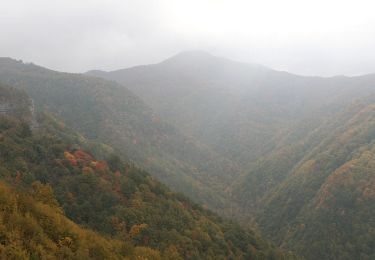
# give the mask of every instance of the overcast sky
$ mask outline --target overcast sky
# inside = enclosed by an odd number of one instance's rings
[[[375,72],[375,5],[372,1],[346,0],[261,0],[257,1],[215,0],[132,0],[104,0],[100,1],[92,0],[0,0],[0,55],[23,60],[61,71],[82,72],[92,69],[112,70],[142,64],[156,63],[183,50],[202,49],[216,55],[247,62],[259,63],[277,69],[307,75],[355,75]]]

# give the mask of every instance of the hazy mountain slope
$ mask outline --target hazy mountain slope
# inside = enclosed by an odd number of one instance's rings
[[[375,136],[375,121],[374,98],[370,97],[361,101],[355,102],[325,121],[325,125],[320,126],[298,142],[285,147],[265,158],[242,179],[233,185],[232,193],[238,201],[242,201],[244,208],[250,209],[257,215],[256,219],[263,233],[281,245],[294,250],[308,259],[370,259],[374,256],[373,243],[375,226],[372,215],[375,208],[374,199],[372,195],[374,188],[372,184],[375,173],[372,163],[373,151]],[[250,202],[248,198],[256,198]]]
[[[8,87],[0,86],[0,170],[0,235],[1,239],[0,252],[0,259],[120,259],[138,257],[149,257],[153,255],[159,255],[158,251],[143,247],[134,247],[127,241],[114,240],[79,226],[66,217],[56,200],[50,185],[40,183],[37,177],[41,176],[42,169],[41,164],[51,159],[52,149],[45,151],[46,146],[36,140],[43,140],[51,146],[56,145],[44,134],[33,134],[30,129],[33,121],[30,100],[24,92]],[[57,168],[49,168],[49,176],[56,174]],[[30,145],[35,151],[31,152]]]
[[[373,259],[374,223],[372,215],[374,208],[372,179],[375,172],[371,163],[374,136],[373,109],[375,89],[375,74],[356,77],[333,77],[329,78],[305,77],[275,71],[258,66],[233,62],[197,52],[188,52],[176,56],[162,63],[111,72],[90,73],[118,81],[132,90],[147,101],[150,105],[183,131],[201,140],[225,156],[239,163],[245,171],[238,173],[228,192],[241,207],[242,214],[236,216],[245,220],[255,220],[266,235],[281,245],[295,250],[309,259]]]
[[[0,226],[1,239],[0,254],[17,259],[39,258],[88,259],[165,259],[289,259],[289,255],[285,255],[251,232],[243,229],[239,225],[223,220],[213,213],[199,206],[180,194],[171,191],[154,179],[147,173],[131,164],[123,162],[110,147],[89,141],[50,115],[44,113],[39,116],[39,129],[32,131],[26,131],[28,124],[11,115],[0,116],[0,178],[0,203],[2,208]],[[75,223],[98,231],[101,235],[81,228]],[[8,188],[2,181],[6,181],[15,188]],[[74,223],[63,216],[62,210]],[[4,89],[0,87],[0,98]],[[116,240],[103,237],[113,236]]]
[[[177,126],[183,131],[188,134],[200,137],[211,144],[215,144],[222,137],[220,133],[230,122],[228,120],[235,111],[242,97],[244,84],[245,86],[248,79],[255,80],[259,77],[258,73],[265,74],[267,69],[254,65],[255,72],[249,76],[245,68],[237,71],[235,66],[231,71],[232,63],[212,56],[208,54],[199,52],[181,54],[157,65],[142,66],[113,72],[105,74],[101,73],[96,75],[105,77],[119,81],[140,96],[165,118]],[[232,81],[229,86],[227,76]],[[224,141],[229,137],[225,136]],[[249,67],[253,70],[253,65]]]
[[[223,190],[225,183],[229,183],[232,174],[238,171],[235,164],[212,151],[207,147],[182,134],[172,126],[165,123],[148,107],[136,96],[123,87],[113,82],[81,75],[56,72],[31,64],[26,64],[9,59],[3,57],[0,61],[0,82],[14,85],[26,91],[35,101],[36,106],[45,107],[62,118],[68,124],[88,137],[111,145],[123,152],[126,156],[151,172],[155,176],[175,189],[186,194],[199,201],[219,210],[228,206]]]
[[[164,118],[176,125],[180,130],[199,139],[214,148],[222,154],[238,163],[247,166],[249,162],[253,162],[276,147],[280,139],[290,132],[291,127],[312,113],[319,112],[326,113],[354,97],[367,95],[370,83],[375,81],[373,76],[358,78],[335,77],[331,78],[303,77],[283,72],[276,71],[254,64],[247,64],[216,57],[206,53],[193,51],[179,54],[165,61],[158,64],[137,67],[110,72],[90,71],[88,74],[118,81],[145,100],[148,104]],[[321,112],[323,104],[325,108]]]
[[[321,214],[327,214],[327,211],[337,217],[338,224],[333,223],[328,220],[322,222],[311,220],[307,226],[311,227],[316,224],[313,232],[312,228],[305,233],[311,238],[312,232],[316,233],[319,227],[323,230],[329,230],[334,227],[337,237],[330,238],[328,233],[320,235],[320,239],[329,243],[325,250],[321,249],[321,257],[328,258],[334,256],[339,259],[354,257],[359,252],[370,257],[375,253],[371,250],[362,251],[361,247],[374,240],[371,230],[374,226],[373,220],[364,218],[358,221],[362,216],[375,208],[371,204],[372,197],[365,197],[363,184],[371,180],[375,171],[370,164],[363,168],[356,168],[356,164],[360,165],[364,162],[357,162],[359,157],[363,158],[362,154],[367,150],[367,154],[371,156],[371,149],[375,136],[374,111],[373,107],[374,100],[368,104],[364,105],[360,104],[345,111],[339,118],[336,131],[319,145],[312,154],[308,154],[287,179],[267,201],[267,205],[262,212],[261,222],[267,231],[278,232],[270,225],[269,218],[272,214],[272,222],[279,225],[296,224],[296,220],[312,217],[311,210],[316,218],[323,219]],[[355,233],[360,231],[364,227],[369,229],[365,239],[358,240],[353,236],[345,233],[350,229]],[[320,210],[327,198],[331,201],[327,209]],[[348,183],[343,179],[353,177],[344,175],[350,175],[357,172],[352,181]],[[311,246],[312,240],[303,242],[305,249]],[[313,250],[304,252],[311,257],[315,257]],[[353,163],[357,171],[350,171]],[[335,187],[334,193],[330,194],[331,186]],[[368,204],[360,204],[362,199],[366,200]],[[316,242],[315,249],[323,244]],[[347,216],[344,211],[349,211]],[[351,247],[345,248],[350,243]],[[370,190],[374,189],[370,185]]]

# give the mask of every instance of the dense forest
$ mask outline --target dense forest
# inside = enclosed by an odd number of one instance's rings
[[[39,125],[38,129],[30,130],[30,115],[25,118],[8,113],[0,117],[0,177],[1,220],[0,225],[1,240],[0,255],[10,259],[47,259],[51,258],[68,259],[217,259],[293,259],[293,255],[284,253],[269,244],[253,232],[234,223],[223,219],[180,194],[172,191],[151,177],[148,173],[129,162],[125,162],[121,153],[107,145],[91,141],[75,131],[46,110],[37,115]],[[0,87],[0,97],[14,105],[14,109],[29,101],[25,93],[8,87]],[[12,93],[15,99],[7,98],[7,93]]]
[[[107,238],[91,230],[85,229],[74,223],[63,215],[62,211],[57,202],[49,185],[44,185],[39,182],[35,182],[27,189],[23,188],[21,192],[18,188],[4,182],[0,181],[1,216],[0,232],[1,236],[0,255],[2,259],[100,259],[122,259],[126,258],[149,259],[161,259],[160,254],[157,250],[153,250],[147,247],[136,247],[127,241]]]
[[[371,163],[375,126],[373,122],[374,113],[375,75],[352,77],[304,77],[274,70],[255,64],[247,64],[216,57],[207,53],[194,51],[181,53],[161,63],[108,72],[90,71],[88,75],[115,80],[141,97],[158,113],[182,132],[195,138],[237,165],[239,170],[234,173],[230,185],[225,185],[225,191],[234,205],[231,213],[238,221],[258,229],[267,237],[283,248],[291,249],[308,259],[374,259],[374,219],[373,180],[375,171]]]
[[[355,77],[304,77],[274,70],[259,65],[241,63],[219,58],[203,52],[185,52],[158,64],[136,67],[112,72],[92,71],[85,75],[58,72],[6,58],[0,59],[0,82],[16,87],[0,101],[12,114],[3,120],[1,164],[5,189],[28,196],[37,203],[45,203],[33,195],[34,187],[49,187],[58,206],[61,218],[68,218],[86,232],[95,232],[100,239],[119,241],[114,251],[121,255],[123,241],[127,247],[126,252],[143,252],[163,258],[170,254],[185,259],[251,259],[294,258],[290,251],[307,259],[371,259],[375,257],[374,185],[375,91],[375,75]],[[22,113],[16,107],[10,108],[7,100],[13,97],[24,99],[11,104],[23,104]],[[258,233],[275,243],[283,252],[259,237]],[[227,221],[228,216],[240,224]],[[37,128],[31,130],[36,120]]]
[[[0,260],[91,260],[375,260],[375,1],[241,0],[136,0],[71,0],[59,1],[37,0],[1,0],[0,5],[0,147]]]
[[[116,83],[96,78],[88,77],[82,75],[56,72],[31,64],[27,64],[3,57],[0,61],[0,82],[14,86],[27,92],[34,99],[36,108],[47,109],[60,117],[68,125],[88,138],[107,144],[121,151],[122,154],[148,171],[153,175],[176,190],[184,193],[196,201],[204,204],[209,207],[223,212],[232,206],[223,191],[223,181],[228,185],[234,173],[238,172],[238,165],[215,152],[206,145],[184,134],[173,126],[165,122],[158,114],[154,112],[139,98],[130,91]]]
[[[306,153],[302,158],[295,154],[301,152],[292,149],[288,151],[293,166],[285,168],[285,179],[273,188],[260,200],[258,216],[258,221],[264,233],[286,246],[302,253],[306,258],[311,259],[317,258],[328,259],[334,256],[338,259],[372,259],[375,255],[373,244],[375,237],[373,222],[374,207],[373,186],[375,168],[372,161],[374,154],[373,148],[375,137],[375,121],[374,98],[369,98],[361,102],[357,102],[334,117],[331,121],[330,133],[320,130],[320,134],[324,133],[325,139],[311,149],[311,153]],[[277,171],[261,172],[268,178],[272,178]],[[274,158],[270,157],[264,164],[272,164]]]

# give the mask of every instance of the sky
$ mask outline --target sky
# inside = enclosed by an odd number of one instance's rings
[[[340,75],[357,75],[375,72],[375,2],[358,0],[264,0],[260,1],[220,0],[81,0],[0,0],[0,56],[18,59],[60,71],[75,72],[84,72],[91,69],[112,70],[144,64],[156,63],[185,50],[198,49],[207,51],[214,55],[245,62],[258,63],[279,70],[283,70],[299,74],[327,76]]]

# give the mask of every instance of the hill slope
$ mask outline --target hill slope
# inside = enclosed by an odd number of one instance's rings
[[[373,85],[375,81],[375,76],[371,75],[351,78],[345,77],[322,78],[318,77],[305,77],[273,70],[259,65],[242,63],[220,58],[201,51],[187,51],[179,54],[158,64],[148,65],[108,72],[98,71],[91,71],[86,74],[114,80],[122,84],[140,97],[165,119],[177,127],[183,132],[196,138],[213,148],[219,153],[243,166],[247,166],[280,145],[280,141],[292,131],[294,127],[309,118],[323,116],[335,111],[356,98],[366,97],[369,93],[374,93]]]
[[[3,57],[0,61],[0,82],[13,85],[26,91],[34,100],[37,107],[46,108],[57,115],[76,130],[88,137],[110,145],[119,150],[129,158],[149,171],[160,180],[166,183],[176,190],[191,196],[194,200],[204,203],[212,208],[222,210],[230,206],[223,190],[223,183],[229,183],[232,174],[238,171],[236,164],[218,154],[208,147],[183,134],[174,127],[164,122],[134,94],[116,83],[76,74],[62,73],[53,71],[31,64],[26,64]]]
[[[128,241],[123,241],[106,237],[91,230],[80,227],[65,216],[56,199],[50,185],[44,184],[37,180],[41,170],[40,163],[46,161],[49,157],[41,154],[45,147],[30,141],[36,134],[31,132],[30,128],[32,123],[31,102],[26,93],[9,87],[0,86],[0,105],[2,109],[0,116],[0,205],[1,209],[0,214],[0,259],[121,259],[138,257],[142,258],[160,255],[158,251],[143,247],[135,247]],[[37,145],[33,148],[39,152],[30,153],[29,145]],[[39,138],[44,138],[39,132]]]
[[[373,243],[375,238],[373,216],[375,209],[373,180],[375,171],[373,164],[375,133],[375,121],[374,98],[369,98],[361,103],[357,102],[337,115],[332,120],[333,124],[330,132],[322,132],[321,142],[313,146],[309,152],[298,158],[298,150],[290,150],[289,154],[297,158],[286,170],[286,178],[268,191],[258,204],[258,221],[263,232],[282,245],[295,250],[309,259],[351,259],[355,258],[364,259],[372,259],[375,253]],[[270,157],[263,163],[275,165],[274,157]],[[272,175],[270,171],[262,173],[269,178],[278,174],[277,169]],[[245,188],[250,182],[239,185]]]
[[[173,192],[152,178],[149,174],[129,163],[124,163],[110,147],[89,141],[47,113],[39,116],[40,128],[32,133],[23,121],[8,115],[0,117],[0,155],[0,175],[2,180],[14,185],[14,189],[0,183],[0,197],[5,208],[4,217],[14,216],[15,225],[5,221],[2,231],[5,238],[1,253],[8,254],[7,245],[17,251],[18,257],[33,254],[57,254],[69,259],[93,257],[100,259],[115,257],[139,257],[143,259],[179,259],[183,258],[200,259],[265,259],[285,259],[289,257],[274,248],[251,232],[240,228],[237,224],[223,220],[213,213],[192,202],[180,194]],[[102,235],[95,234],[91,231],[85,231],[67,219],[62,214],[59,204],[67,217],[81,226],[95,230]],[[17,233],[23,237],[18,245],[12,239],[17,239]],[[6,89],[0,87],[0,96]],[[113,236],[116,240],[102,237]],[[22,195],[30,189],[29,195]],[[15,232],[15,238],[9,236]]]
[[[371,164],[374,128],[373,121],[373,109],[375,89],[375,74],[356,77],[335,77],[329,78],[305,77],[272,70],[257,65],[241,63],[219,58],[200,52],[185,52],[161,63],[110,72],[90,72],[89,74],[115,80],[132,90],[146,101],[157,111],[184,132],[193,136],[227,158],[239,164],[242,170],[236,173],[233,183],[227,191],[240,206],[237,217],[245,223],[252,221],[271,239],[284,247],[293,249],[308,259],[370,259],[374,257],[373,245],[374,223],[372,215],[374,208],[372,179],[375,172]]]
[[[106,238],[91,230],[81,228],[63,215],[60,208],[57,207],[52,196],[48,202],[46,197],[42,197],[37,193],[44,192],[43,195],[49,194],[50,187],[35,183],[34,188],[36,188],[28,193],[19,191],[0,180],[0,196],[2,209],[0,215],[2,221],[0,225],[1,234],[0,257],[3,259],[112,259],[122,259],[135,257],[144,258],[153,256],[156,258],[160,255],[158,251],[143,247],[137,247],[132,250],[125,242],[118,240]]]

